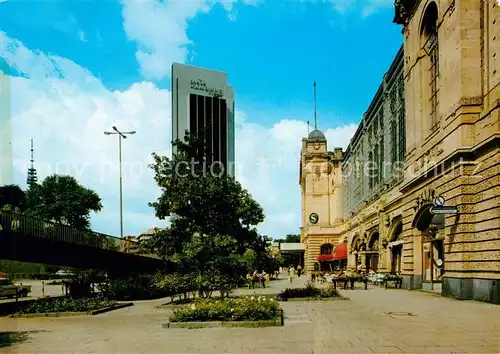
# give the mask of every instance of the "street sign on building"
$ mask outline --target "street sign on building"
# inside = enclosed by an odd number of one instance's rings
[[[430,212],[433,214],[458,214],[458,208],[455,206],[435,206],[430,208]]]

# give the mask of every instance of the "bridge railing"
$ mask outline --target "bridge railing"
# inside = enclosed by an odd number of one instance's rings
[[[135,241],[123,239],[89,230],[82,230],[69,226],[54,222],[48,221],[32,216],[25,215],[21,213],[6,211],[0,211],[0,234],[3,232],[11,232],[16,234],[20,237],[24,236],[37,237],[48,239],[54,241],[70,243],[124,252],[129,252],[129,250],[137,249],[138,245]]]

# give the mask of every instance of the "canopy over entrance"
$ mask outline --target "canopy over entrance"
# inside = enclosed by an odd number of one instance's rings
[[[280,243],[279,245],[281,253],[299,253],[305,251],[305,244],[301,243]]]
[[[347,242],[343,242],[335,246],[333,252],[330,254],[322,254],[317,257],[318,262],[326,261],[330,261],[347,259]]]

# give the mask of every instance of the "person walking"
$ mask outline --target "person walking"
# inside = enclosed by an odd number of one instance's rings
[[[302,273],[302,268],[300,264],[299,264],[297,268],[297,275],[300,279],[300,277]]]
[[[295,269],[293,266],[289,268],[289,279],[290,283],[292,283],[295,277]]]

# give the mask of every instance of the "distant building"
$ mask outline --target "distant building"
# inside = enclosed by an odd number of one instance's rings
[[[235,148],[234,95],[232,87],[227,85],[227,73],[174,63],[172,67],[172,138],[174,142],[177,138],[183,140],[186,131],[197,135],[205,133],[205,141],[206,153],[202,156],[197,156],[198,160],[206,159],[206,165],[210,166],[215,163],[220,163],[230,176],[234,176],[235,170]],[[174,146],[173,153],[177,152]]]
[[[5,74],[0,70],[0,185],[8,185],[13,183],[13,165],[12,142],[11,109],[11,90],[10,77]]]

